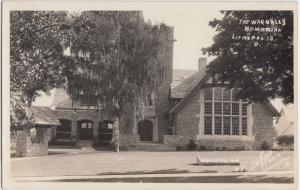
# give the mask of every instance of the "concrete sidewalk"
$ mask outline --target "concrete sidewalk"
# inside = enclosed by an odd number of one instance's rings
[[[293,176],[294,175],[293,171],[272,171],[268,172],[248,172],[216,173],[192,173],[170,174],[153,174],[119,175],[109,175],[87,176],[66,176],[44,177],[14,177],[13,180],[17,182],[88,182],[136,182],[140,180],[141,182],[145,181],[156,182],[171,182],[179,179],[181,180],[177,182],[203,182],[204,178],[206,183],[229,183],[233,182],[242,183],[265,182],[274,183],[291,183],[294,181]]]

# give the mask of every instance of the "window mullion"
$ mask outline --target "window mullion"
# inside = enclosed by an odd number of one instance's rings
[[[224,133],[224,123],[223,125],[224,121],[223,106],[223,101],[224,103],[223,96],[224,89],[222,89],[221,104],[221,135],[225,134]]]
[[[242,102],[243,101],[239,100],[239,135],[242,135]]]
[[[215,119],[214,106],[215,100],[214,102],[215,96],[215,92],[214,94],[215,88],[212,88],[212,135],[216,134],[214,133],[215,127]]]
[[[230,115],[230,135],[232,135],[232,98],[233,100],[232,95],[232,88],[230,91],[230,96],[229,107],[230,113],[229,111]]]

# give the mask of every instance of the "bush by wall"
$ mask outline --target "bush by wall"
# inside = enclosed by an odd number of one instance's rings
[[[266,141],[264,141],[261,145],[261,149],[264,150],[270,150],[271,149],[271,145]]]
[[[277,137],[277,143],[279,146],[286,147],[293,147],[294,143],[294,136],[290,135],[284,135],[286,136],[281,136]]]
[[[188,144],[187,146],[187,150],[196,150],[197,146],[197,145],[193,139],[191,139]]]

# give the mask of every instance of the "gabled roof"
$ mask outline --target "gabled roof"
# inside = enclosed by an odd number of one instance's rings
[[[205,70],[198,71],[192,70],[173,70],[173,80],[171,84],[171,98],[181,98],[185,97],[190,90],[205,76]]]
[[[192,73],[191,71],[187,72],[186,70],[174,70],[173,73],[173,81],[171,85],[171,98],[176,98],[181,99],[174,107],[170,109],[169,113],[174,113],[183,106],[189,95],[194,91],[208,80],[211,76],[205,72],[205,68],[193,74]],[[281,115],[280,114],[276,108],[269,102],[264,104],[268,107],[272,113],[274,117],[278,117]],[[188,78],[187,76],[190,74]]]
[[[43,125],[60,125],[60,123],[56,116],[54,115],[49,107],[43,107],[33,106],[29,108],[29,110],[33,116],[33,120],[34,124]]]
[[[62,86],[58,88],[55,88],[53,101],[51,106],[53,106],[57,108],[72,108],[72,101],[70,97],[67,93],[66,87]]]
[[[204,69],[197,72],[191,76],[174,88],[174,91],[183,92],[179,94],[182,95],[181,99],[169,112],[169,113],[173,113],[177,111],[184,103],[188,97],[196,88],[200,86],[207,81],[210,77],[210,75],[206,74],[205,70]],[[180,98],[179,95],[178,98]]]

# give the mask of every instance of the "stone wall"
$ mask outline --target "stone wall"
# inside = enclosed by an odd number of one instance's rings
[[[71,121],[72,123],[71,131],[72,133],[70,140],[70,142],[79,140],[79,134],[77,131],[77,122],[81,120],[89,120],[93,122],[93,145],[97,145],[99,141],[99,122],[106,120],[112,121],[114,119],[105,112],[97,111],[93,109],[89,110],[81,110],[61,109],[57,109],[52,112],[57,116],[57,119],[66,119]],[[119,125],[120,133],[129,135],[132,134],[133,118],[133,110],[132,106],[128,105],[126,108],[122,118],[119,121]],[[53,139],[56,129],[54,127],[51,134]]]
[[[171,145],[176,146],[180,145],[181,146],[186,146],[188,143],[190,139],[185,136],[175,135],[164,135],[163,143],[167,145]]]
[[[199,92],[194,92],[196,93],[191,94],[188,101],[185,104],[176,114],[175,125],[176,135],[185,136],[187,140],[188,139],[196,139],[196,137],[199,133],[200,112],[200,97]]]
[[[38,128],[36,129],[37,133],[37,138],[39,139],[36,143],[33,139],[30,133],[30,130],[27,129],[22,131],[18,131],[14,136],[16,143],[16,157],[24,157],[39,156],[43,156],[48,154],[48,128]]]
[[[251,118],[253,118],[253,122],[250,122],[252,126],[252,133],[248,136],[230,136],[228,139],[227,136],[223,136],[220,140],[218,136],[211,136],[208,138],[206,138],[210,136],[203,135],[203,131],[199,131],[199,129],[202,129],[203,123],[200,119],[201,108],[200,103],[200,90],[196,88],[188,98],[189,98],[177,113],[176,112],[175,125],[176,135],[186,137],[180,139],[185,139],[185,141],[183,142],[187,142],[192,139],[199,139],[198,144],[209,147],[219,147],[224,145],[224,147],[228,147],[228,149],[235,149],[245,147],[248,149],[262,149],[261,145],[265,142],[267,142],[271,150],[273,142],[273,116],[271,111],[266,105],[260,104],[252,104],[252,113]],[[185,145],[186,143],[180,143]],[[249,138],[252,139],[254,140],[249,140]]]
[[[163,66],[165,70],[164,73],[164,80],[157,92],[155,100],[155,105],[156,107],[155,112],[157,117],[158,129],[158,141],[161,142],[163,141],[163,135],[167,134],[169,133],[168,129],[169,125],[168,118],[167,120],[166,115],[170,107],[169,106],[169,102],[168,100],[170,84],[171,84],[173,75],[173,46],[174,40],[173,31],[173,27],[171,27],[163,26],[161,29],[162,31],[160,35],[161,41],[163,44],[163,46],[158,57],[160,62]]]
[[[253,121],[254,119],[253,128],[253,134],[255,137],[255,145],[256,149],[261,149],[261,145],[266,141],[270,147],[271,149],[273,146],[273,117],[271,111],[265,105],[261,104],[253,104],[252,111],[253,109]]]
[[[127,134],[120,134],[119,139],[120,143],[120,147],[127,149],[132,149],[130,148],[136,147],[136,146],[139,141],[139,135]]]

